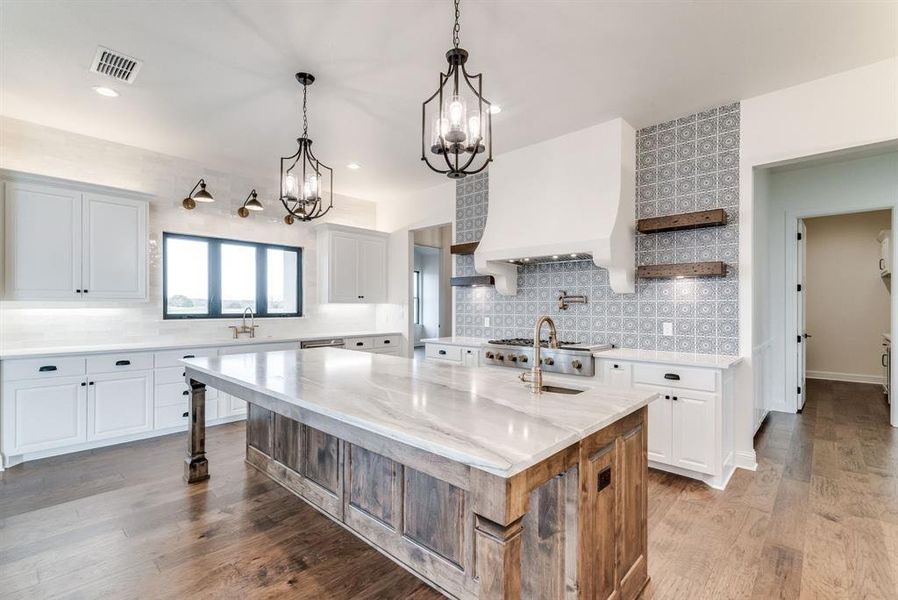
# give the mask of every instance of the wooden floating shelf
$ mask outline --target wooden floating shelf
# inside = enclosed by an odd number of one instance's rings
[[[491,286],[495,284],[494,276],[482,275],[477,276],[472,276],[454,277],[450,278],[450,286],[457,287]]]
[[[722,277],[727,275],[727,267],[726,263],[719,261],[714,262],[687,263],[677,264],[649,265],[639,266],[637,272],[637,276],[644,279],[655,278],[686,278],[709,277]]]
[[[694,229],[727,225],[727,216],[724,209],[712,209],[708,210],[673,215],[641,219],[637,220],[637,231],[644,234]]]
[[[451,245],[450,250],[451,254],[456,255],[462,255],[473,254],[479,245],[479,242],[470,242],[468,243],[463,243],[459,244]]]

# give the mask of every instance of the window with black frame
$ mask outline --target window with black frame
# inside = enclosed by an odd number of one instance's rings
[[[248,306],[258,317],[294,317],[302,315],[302,248],[165,232],[163,236],[163,318],[168,319],[213,318],[231,318],[241,315]]]
[[[421,325],[421,292],[422,288],[421,275],[421,271],[414,271],[412,274],[412,310],[414,311],[415,319],[415,325]]]

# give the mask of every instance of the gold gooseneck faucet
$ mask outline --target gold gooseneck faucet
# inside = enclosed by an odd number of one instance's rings
[[[533,364],[528,377],[528,373],[521,373],[520,379],[528,385],[531,393],[536,394],[541,393],[543,386],[542,381],[540,336],[543,323],[547,323],[549,327],[549,347],[553,349],[558,349],[557,331],[554,321],[547,315],[542,315],[537,319],[534,330],[534,355]]]

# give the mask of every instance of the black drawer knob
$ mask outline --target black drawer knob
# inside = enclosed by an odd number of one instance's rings
[[[127,366],[131,365],[131,361],[129,360],[120,360],[116,361],[115,366]]]
[[[440,350],[439,349],[438,354],[442,355],[446,355],[447,354],[446,350]]]
[[[57,366],[53,365],[45,365],[47,366],[43,366],[39,367],[39,372],[50,372],[57,371]]]
[[[663,377],[667,380],[672,380],[676,381],[680,380],[680,376],[678,374],[672,373],[666,373]]]

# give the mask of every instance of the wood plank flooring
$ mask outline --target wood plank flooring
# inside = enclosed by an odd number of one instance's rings
[[[191,487],[180,481],[185,437],[179,435],[29,463],[11,469],[0,476],[0,598],[229,598],[434,599],[442,596],[244,463],[244,424],[210,427],[207,444],[213,478]],[[887,425],[887,407],[876,386],[809,380],[808,402],[802,415],[772,414],[756,439],[760,467],[756,473],[738,470],[724,493],[694,481],[651,470],[649,505],[649,569],[652,580],[644,595],[645,599],[898,598],[898,432]]]

